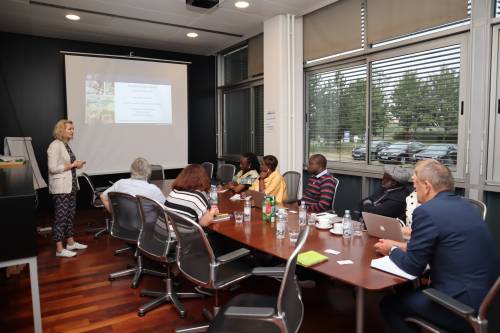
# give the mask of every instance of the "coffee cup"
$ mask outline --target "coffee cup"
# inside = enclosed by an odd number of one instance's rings
[[[334,223],[333,226],[333,232],[339,234],[343,232],[343,228],[342,223]]]

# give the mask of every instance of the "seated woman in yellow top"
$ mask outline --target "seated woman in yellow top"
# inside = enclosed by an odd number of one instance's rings
[[[258,160],[256,155],[252,153],[243,153],[240,158],[240,171],[233,177],[233,181],[228,184],[227,188],[234,191],[235,193],[239,193],[246,190],[254,184],[257,180],[259,176],[260,169]]]
[[[265,192],[267,194],[276,196],[276,202],[280,203],[287,200],[287,188],[284,179],[277,169],[278,161],[276,157],[272,155],[268,155],[263,157],[263,162],[260,168],[261,171],[260,175],[259,180],[254,183],[250,188],[250,189],[261,192]]]

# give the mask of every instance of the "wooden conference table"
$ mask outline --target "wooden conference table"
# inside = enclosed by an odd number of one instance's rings
[[[353,286],[356,290],[356,333],[362,333],[364,321],[364,294],[365,290],[379,291],[406,282],[406,280],[370,267],[371,260],[380,257],[375,251],[373,246],[378,239],[368,236],[364,231],[362,236],[353,237],[347,240],[341,236],[333,235],[327,230],[319,230],[312,226],[309,235],[302,251],[314,250],[327,256],[329,260],[308,268]],[[251,223],[245,222],[236,225],[233,219],[212,224],[209,228],[218,233],[235,240],[247,246],[286,260],[288,259],[294,249],[294,244],[290,243],[288,236],[281,240],[276,238],[275,231],[275,224],[263,223],[261,209],[253,208]],[[232,213],[238,210],[243,211],[243,201],[229,201],[231,195],[228,191],[219,195],[219,209],[221,213]],[[298,218],[298,208],[297,204],[283,205],[289,208],[288,220],[296,222]],[[343,265],[337,264],[338,260],[352,260],[353,264]],[[333,255],[323,252],[327,249],[331,249],[341,252],[337,255]],[[153,182],[162,189],[167,189],[163,182]]]

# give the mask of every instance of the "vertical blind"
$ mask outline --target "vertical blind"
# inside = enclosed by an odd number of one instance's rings
[[[264,155],[264,110],[264,93],[263,84],[254,88],[254,123],[254,153],[259,156]]]
[[[231,154],[238,155],[244,152],[251,151],[251,120],[250,97],[250,89],[243,89],[239,90],[231,91],[224,94],[224,102],[223,125],[224,134],[223,138],[223,148],[224,154]]]

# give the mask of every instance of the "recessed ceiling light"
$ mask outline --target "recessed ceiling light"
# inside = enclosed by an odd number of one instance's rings
[[[191,38],[195,38],[198,37],[198,33],[194,32],[189,32],[188,31],[187,36]]]
[[[247,8],[249,5],[250,4],[246,1],[238,1],[235,3],[235,7],[242,9]]]
[[[67,14],[65,17],[70,20],[75,21],[80,20],[80,16],[73,14]]]

